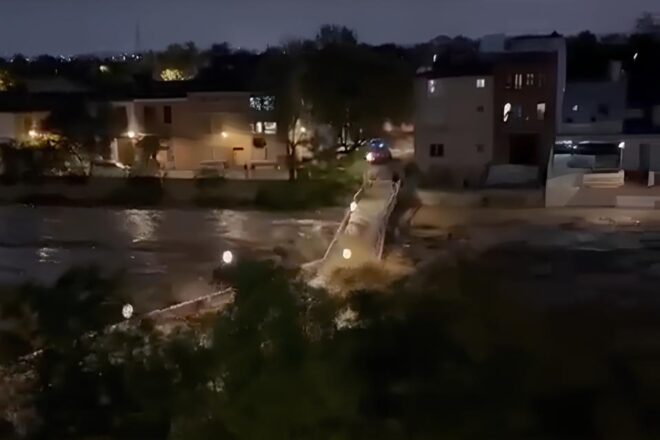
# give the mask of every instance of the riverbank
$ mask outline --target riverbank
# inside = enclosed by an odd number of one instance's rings
[[[251,208],[271,210],[302,210],[343,204],[352,190],[346,184],[326,179],[298,180],[293,182],[278,180],[233,180],[221,178],[195,179],[165,179],[146,177],[123,178],[85,177],[49,177],[37,180],[16,182],[2,181],[0,185],[0,204],[25,204],[43,206],[98,207],[104,206],[115,207],[176,207],[233,208]]]

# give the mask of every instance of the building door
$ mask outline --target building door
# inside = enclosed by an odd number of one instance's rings
[[[509,143],[510,152],[509,153],[509,163],[523,165],[538,165],[538,152],[540,148],[538,135],[532,134],[517,134],[510,136]]]
[[[233,165],[237,166],[241,166],[246,165],[246,160],[245,151],[243,147],[234,147],[232,150],[232,161]]]

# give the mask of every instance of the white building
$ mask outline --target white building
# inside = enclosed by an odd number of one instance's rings
[[[434,183],[458,187],[479,186],[493,156],[493,79],[487,66],[475,65],[466,70],[427,73],[417,79],[415,90],[416,111],[415,116],[415,161],[426,179]]]

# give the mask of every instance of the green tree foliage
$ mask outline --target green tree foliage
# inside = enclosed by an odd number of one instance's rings
[[[110,143],[112,139],[121,135],[125,129],[126,121],[122,121],[109,105],[94,103],[76,99],[72,99],[61,103],[52,110],[49,115],[43,122],[43,130],[59,137],[58,146],[69,152],[82,163],[99,156],[103,157],[108,154]]]
[[[360,439],[607,438],[656,439],[660,429],[657,419],[646,416],[658,410],[655,361],[623,357],[620,352],[601,351],[611,339],[609,332],[567,316],[562,319],[517,300],[517,295],[501,290],[501,280],[491,268],[470,262],[432,269],[423,284],[407,283],[394,286],[390,293],[360,292],[342,300],[292,281],[293,274],[264,263],[246,262],[216,271],[216,278],[237,288],[235,300],[217,315],[165,336],[145,324],[131,330],[111,332],[65,344],[63,334],[97,328],[91,324],[66,325],[61,332],[49,318],[38,328],[56,333],[44,354],[37,361],[38,390],[35,399],[41,438],[75,438],[266,439]],[[94,278],[84,272],[58,284],[58,289],[69,294],[95,289]],[[93,303],[76,294],[52,315],[84,314],[97,323],[88,307]],[[348,326],[337,327],[337,318],[350,308],[356,317]],[[91,297],[110,296],[105,287]]]

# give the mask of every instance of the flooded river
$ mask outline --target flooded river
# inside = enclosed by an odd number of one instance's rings
[[[223,251],[230,248],[237,254],[284,254],[288,264],[298,264],[318,258],[322,255],[342,214],[340,209],[329,209],[311,212],[291,213],[222,210],[128,209],[4,206],[0,210],[0,284],[13,284],[28,281],[50,283],[70,267],[96,264],[106,273],[123,273],[129,285],[141,291],[137,301],[147,304],[169,302],[203,294],[209,289],[207,282]]]

